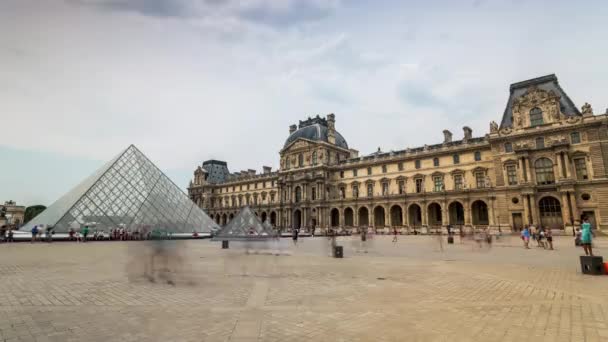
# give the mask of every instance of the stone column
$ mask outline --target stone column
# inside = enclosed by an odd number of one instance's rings
[[[409,226],[409,217],[407,207],[408,209],[407,205],[404,205],[402,208],[402,222],[403,226]]]
[[[564,228],[568,225],[569,225],[571,221],[570,218],[572,213],[570,211],[570,207],[567,195],[567,192],[562,192],[561,195],[561,199],[562,217]]]
[[[449,223],[449,214],[448,209],[447,202],[442,202],[441,205],[442,224],[442,226],[447,226]]]
[[[489,226],[493,226],[496,224],[495,219],[495,211],[494,204],[495,206],[494,199],[495,198],[490,197],[488,200],[489,205],[488,206],[488,218]]]
[[[579,226],[581,224],[580,219],[580,214],[578,209],[577,204],[575,193],[571,192],[569,194],[573,217],[575,226]]]
[[[526,166],[527,178],[529,182],[532,182],[533,177],[532,176],[531,169],[530,160],[527,156],[524,160],[525,166]]]
[[[560,160],[559,155],[555,155],[557,158],[558,162],[553,164],[553,169],[554,173],[555,181],[557,181],[561,178],[561,172],[560,168],[561,162],[558,160]]]
[[[564,161],[566,165],[565,170],[566,168],[566,178],[571,179],[572,177],[572,164],[569,156],[568,153],[564,153]]]
[[[390,207],[388,211],[385,207],[385,217],[384,224],[385,228],[387,225],[388,227],[392,226],[392,224],[390,214]]]
[[[423,226],[428,226],[428,220],[427,209],[427,205],[426,203],[422,203],[421,207],[422,223]]]
[[[464,217],[465,221],[464,224],[468,226],[472,225],[472,212],[469,201],[466,201],[464,205]]]
[[[525,225],[529,225],[530,223],[530,217],[528,195],[523,195],[524,214],[523,220],[523,224]]]
[[[556,154],[555,155],[557,162],[558,175],[559,175],[557,179],[555,180],[565,178],[565,176],[563,173],[563,169],[561,159],[561,152]]]
[[[525,167],[524,160],[521,156],[519,159],[518,157],[519,172],[519,176],[522,182],[527,182],[528,178],[526,174],[525,176]]]
[[[540,224],[541,224],[540,219],[539,211],[537,207],[535,196],[534,194],[531,194],[530,197],[531,214],[532,220],[534,225],[538,228]]]
[[[353,210],[353,226],[357,227],[359,226],[358,217],[359,219],[358,210],[359,208],[355,206]]]
[[[344,209],[342,208],[338,208],[339,212],[340,221],[339,222],[339,226],[345,226],[344,215]]]

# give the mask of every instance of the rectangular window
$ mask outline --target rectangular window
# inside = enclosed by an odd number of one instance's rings
[[[358,187],[359,186],[355,185],[353,187],[353,196],[354,198],[358,198]]]
[[[405,182],[403,181],[399,181],[398,186],[399,190],[399,194],[404,194],[405,192]]]
[[[543,123],[543,119],[542,110],[537,107],[534,107],[530,112],[530,117],[531,127],[532,127],[544,124]]]
[[[386,173],[387,171],[387,166],[386,165],[382,165],[382,173]]]
[[[439,176],[435,176],[434,178],[433,176],[434,186],[434,191],[437,192],[443,191],[443,177]]]
[[[344,178],[344,171],[340,171],[340,178]]]
[[[250,188],[250,184],[247,184],[246,187],[247,190],[251,189]]]
[[[258,183],[254,183],[254,189],[257,189],[258,187]]]
[[[571,144],[577,144],[581,142],[580,133],[578,132],[574,132],[572,133],[571,134]]]
[[[398,165],[398,169],[399,171],[403,171],[404,170],[404,166],[403,162],[399,162]]]
[[[271,202],[274,203],[275,201],[275,195],[273,192],[270,196]]]
[[[475,175],[477,188],[484,188],[486,187],[485,176],[485,172],[476,172]]]
[[[372,168],[370,167],[367,168],[367,173],[368,175],[372,175]]]
[[[421,165],[421,161],[420,160],[416,160],[415,163],[415,167],[416,169],[420,169]]]
[[[373,186],[372,184],[368,184],[367,187],[367,197],[373,197]]]
[[[508,184],[511,185],[516,185],[518,184],[517,173],[516,165],[507,165],[506,168],[507,172]]]
[[[316,187],[312,187],[311,192],[311,200],[314,200],[312,201],[316,200]]]
[[[388,191],[389,187],[388,188],[388,183],[383,183],[382,186],[382,194],[383,196],[387,196],[388,195]]]
[[[358,175],[358,170],[357,169],[353,169],[353,177],[357,177]]]
[[[340,198],[343,199],[345,198],[345,189],[344,187],[340,187]]]
[[[586,165],[585,159],[583,158],[577,158],[573,160],[575,166],[576,174],[578,180],[586,180],[588,179],[588,175]]]
[[[423,179],[419,178],[415,180],[415,183],[416,193],[421,193],[423,190]]]
[[[510,153],[513,152],[513,148],[512,143],[508,142],[504,144],[504,148],[506,153]]]
[[[539,149],[544,148],[545,146],[545,142],[543,137],[540,137],[536,138],[536,148]]]
[[[433,164],[436,168],[437,167],[440,165],[439,158],[434,158],[433,160]]]
[[[240,186],[240,191],[244,190],[243,189],[243,186],[241,184]]]
[[[454,164],[458,164],[460,163],[460,159],[458,154],[454,154],[456,155],[453,155],[453,162]]]
[[[474,157],[475,161],[481,161],[481,152],[477,151],[474,153]]]
[[[456,174],[458,175],[454,175],[454,189],[457,190],[462,190],[463,188],[463,176],[460,174]]]

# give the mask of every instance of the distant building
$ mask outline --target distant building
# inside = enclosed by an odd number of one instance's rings
[[[590,105],[586,104],[579,110],[561,87],[555,74],[512,84],[500,125],[491,121],[489,133],[473,138],[472,130],[465,126],[461,140],[453,140],[452,132],[444,130],[442,143],[388,152],[379,151],[360,157],[335,128],[335,115],[311,118],[289,127],[289,135],[280,153],[280,169],[273,172],[266,166],[262,175],[250,170],[229,173],[226,162],[210,160],[197,167],[188,190],[190,197],[218,223],[225,224],[245,205],[249,205],[262,219],[283,227],[395,227],[440,229],[447,225],[521,229],[526,223],[561,229],[579,225],[583,217],[588,217],[597,228],[608,228],[608,114],[594,115]]]
[[[8,224],[18,226],[24,223],[25,208],[26,210],[25,206],[21,206],[17,205],[14,201],[9,200],[9,201],[4,202],[4,205],[0,205],[0,212],[4,211],[4,215],[0,215],[0,226]]]

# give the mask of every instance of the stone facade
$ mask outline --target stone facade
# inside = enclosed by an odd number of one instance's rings
[[[230,174],[224,161],[208,161],[198,167],[188,190],[191,198],[220,224],[225,224],[245,205],[249,205],[262,219],[282,228],[302,227],[354,229],[361,227],[413,229],[424,232],[441,229],[448,226],[517,230],[528,224],[540,225],[570,231],[586,215],[599,230],[608,227],[608,115],[594,115],[590,105],[586,104],[579,111],[559,85],[555,74],[511,84],[509,100],[500,125],[491,121],[489,133],[481,137],[473,137],[471,129],[464,126],[462,140],[452,140],[452,132],[445,130],[443,143],[389,152],[378,151],[370,155],[359,157],[357,151],[349,148],[343,137],[335,130],[335,114],[308,119],[290,127],[288,140],[280,153],[280,169],[273,172],[267,166],[260,175],[254,169]]]
[[[5,207],[5,217],[0,217],[0,226],[5,225],[11,225],[18,226],[24,223],[25,206],[18,205],[13,201],[5,201],[4,205],[0,205],[0,210]]]

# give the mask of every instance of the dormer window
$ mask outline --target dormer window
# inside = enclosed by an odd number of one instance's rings
[[[301,152],[298,156],[298,165],[299,167],[303,167],[304,165],[304,157],[302,153]]]
[[[542,110],[540,108],[536,107],[530,110],[530,123],[531,127],[533,127],[541,125],[544,123],[543,120]]]

